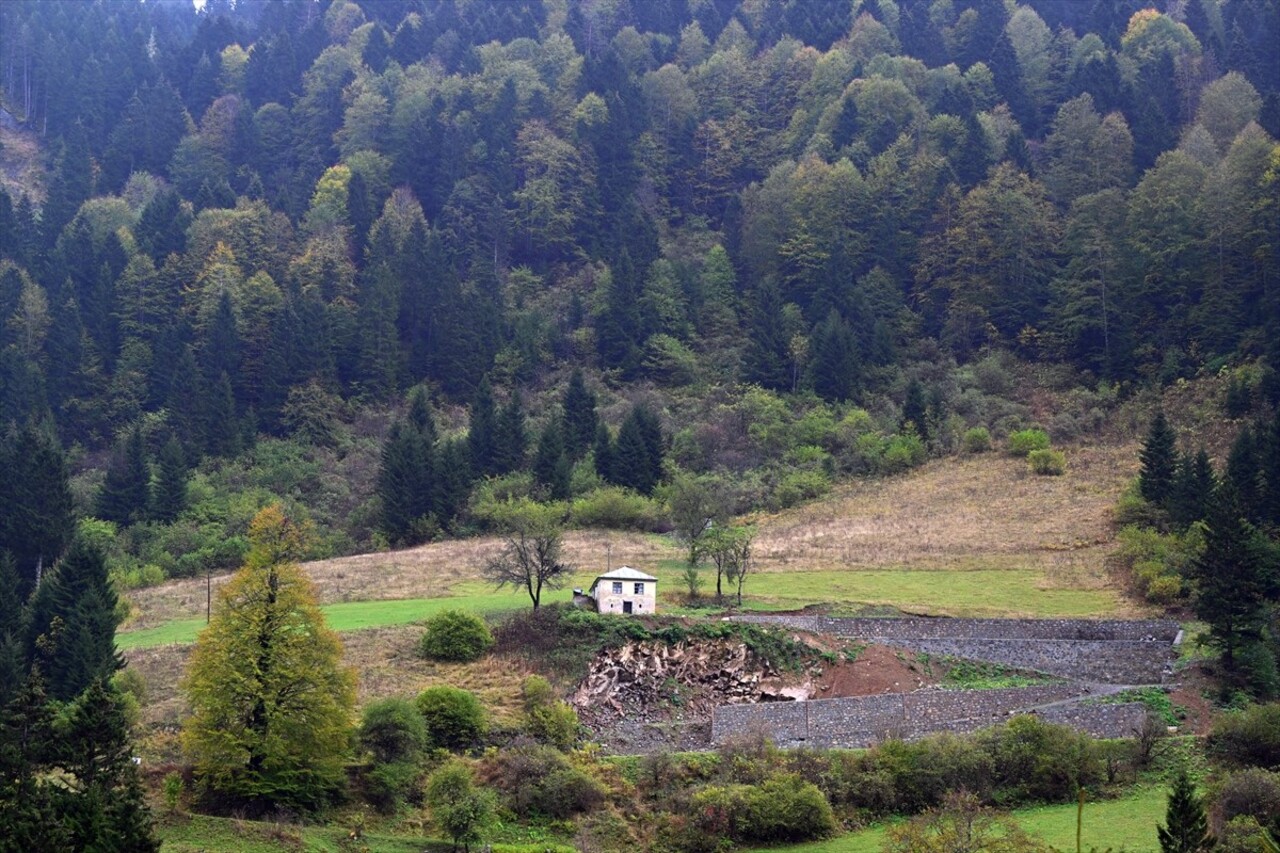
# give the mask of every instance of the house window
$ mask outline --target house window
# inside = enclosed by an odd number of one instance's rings
[[[623,585],[621,581],[616,581],[612,583],[612,593],[620,595],[623,591]]]
[[[644,595],[644,585],[641,581],[634,584],[634,595]]]

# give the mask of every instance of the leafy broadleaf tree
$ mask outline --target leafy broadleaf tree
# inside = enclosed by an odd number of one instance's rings
[[[455,851],[460,845],[464,851],[469,851],[471,846],[482,840],[484,831],[494,818],[495,810],[492,793],[475,786],[470,768],[456,759],[439,768],[427,782],[426,798],[435,824],[451,838]]]
[[[341,644],[336,634],[326,627],[310,582],[294,562],[303,549],[303,534],[276,505],[260,510],[249,529],[252,545],[244,567],[220,589],[213,620],[197,641],[183,685],[193,711],[184,724],[183,742],[201,785],[215,803],[259,812],[278,807],[309,810],[323,806],[345,782],[344,763],[349,750],[355,698],[353,673],[341,665]]]
[[[572,573],[574,567],[561,561],[562,537],[561,517],[564,505],[546,505],[525,501],[511,506],[504,523],[507,533],[507,541],[501,553],[487,562],[484,571],[485,577],[499,588],[507,586],[524,589],[530,597],[534,610],[539,608],[543,590],[562,588]]]

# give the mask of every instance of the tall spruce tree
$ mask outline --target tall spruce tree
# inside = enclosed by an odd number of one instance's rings
[[[150,517],[163,523],[172,523],[186,509],[188,498],[188,470],[186,456],[176,437],[171,435],[159,454],[155,485],[151,492],[151,502]]]
[[[532,470],[535,484],[545,492],[546,499],[554,500],[566,500],[570,495],[570,481],[571,467],[565,451],[560,425],[555,418],[549,420],[540,434],[536,449]]]
[[[524,468],[529,441],[525,415],[519,391],[513,391],[507,402],[498,413],[495,430],[494,465],[495,473],[504,474]]]
[[[144,439],[140,427],[134,427],[118,445],[113,454],[95,504],[95,514],[98,518],[122,525],[127,525],[145,518],[151,505],[150,494],[150,472]]]
[[[1154,417],[1140,453],[1141,468],[1139,476],[1139,487],[1142,498],[1158,506],[1165,507],[1171,492],[1177,464],[1176,435],[1162,409]]]
[[[98,679],[107,679],[124,664],[115,646],[114,637],[118,623],[117,596],[108,577],[105,555],[99,547],[82,537],[77,537],[52,573],[42,581],[30,603],[27,628],[27,655],[44,673],[49,697],[61,701],[69,701]]]
[[[4,707],[17,693],[26,677],[26,666],[22,633],[23,625],[23,603],[15,594],[0,595],[0,708]],[[19,589],[19,579],[12,557],[6,552],[0,550],[0,590],[12,591]]]
[[[421,524],[431,513],[431,498],[432,468],[431,449],[417,425],[410,419],[393,423],[387,440],[383,447],[377,481],[377,492],[380,504],[379,527],[392,544],[414,544],[423,528]]]
[[[468,429],[468,442],[472,471],[475,476],[487,476],[498,472],[495,464],[497,432],[497,419],[491,386],[487,377],[481,381],[471,405]]]
[[[1217,479],[1206,451],[1202,447],[1196,455],[1181,454],[1168,502],[1169,519],[1182,530],[1206,517],[1217,485]]]
[[[1224,667],[1230,673],[1249,678],[1249,673],[1241,672],[1242,652],[1268,652],[1263,643],[1267,630],[1269,611],[1268,603],[1267,550],[1256,529],[1247,521],[1237,493],[1228,480],[1216,490],[1208,513],[1204,549],[1193,565],[1192,576],[1196,586],[1194,604],[1196,615],[1208,625],[1207,643],[1221,653]]]
[[[1213,848],[1214,840],[1209,831],[1207,815],[1203,803],[1196,793],[1194,784],[1184,770],[1179,773],[1169,794],[1165,824],[1156,829],[1162,853],[1201,853]]]
[[[71,539],[75,525],[74,508],[65,459],[61,449],[50,435],[27,425],[0,440],[0,501],[0,551],[7,551],[15,562],[19,579],[16,595],[23,602],[31,592],[41,575],[52,567]]]
[[[587,388],[581,370],[575,368],[563,397],[563,434],[565,451],[570,460],[577,461],[590,449],[595,436],[598,420],[595,395]]]
[[[1259,433],[1246,424],[1238,434],[1229,452],[1226,464],[1225,477],[1235,491],[1245,518],[1254,524],[1261,520],[1262,500],[1262,463],[1259,442]]]

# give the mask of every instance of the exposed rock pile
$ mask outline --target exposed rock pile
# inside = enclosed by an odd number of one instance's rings
[[[807,698],[811,689],[806,685],[796,687],[797,676],[786,678],[740,643],[721,641],[688,641],[670,645],[656,641],[634,642],[598,655],[571,701],[588,726],[606,725],[621,718],[640,724],[689,717],[705,718],[716,705]]]

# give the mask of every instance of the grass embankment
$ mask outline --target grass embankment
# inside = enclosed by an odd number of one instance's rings
[[[1167,803],[1167,792],[1162,786],[1144,786],[1119,799],[1086,803],[1083,822],[1082,849],[1124,850],[1130,853],[1146,853],[1160,849],[1156,837],[1156,826],[1164,822]],[[1016,810],[1012,813],[1022,828],[1060,850],[1076,850],[1077,807],[1073,803]],[[789,853],[879,853],[885,840],[886,826],[881,825],[826,841],[780,848],[760,848],[756,853],[785,850]]]
[[[448,842],[427,840],[420,836],[374,832],[361,834],[358,844],[353,845],[349,839],[350,830],[335,826],[304,826],[192,815],[167,819],[157,823],[156,832],[162,842],[161,853],[278,853],[283,850],[304,851],[308,853],[338,853],[343,850],[360,849],[376,853],[445,853],[454,849]],[[495,853],[572,853],[572,848],[554,844],[494,844],[485,846]]]

